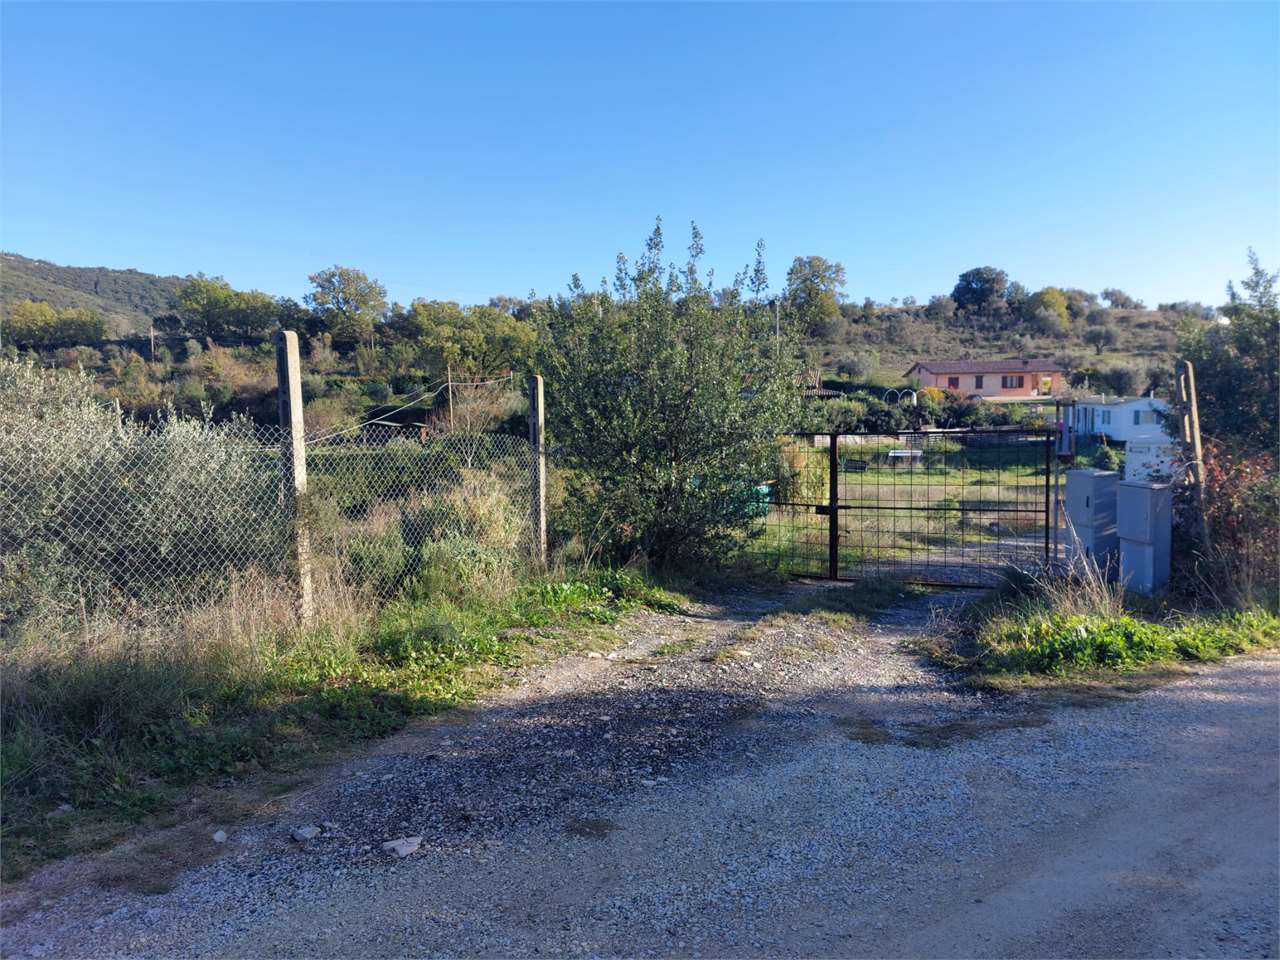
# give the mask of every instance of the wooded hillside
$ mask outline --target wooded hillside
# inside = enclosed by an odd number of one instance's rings
[[[108,333],[116,337],[146,330],[152,318],[170,311],[174,299],[186,279],[175,276],[162,276],[131,269],[119,270],[102,267],[67,267],[7,252],[0,254],[0,299],[6,308],[14,302],[26,300],[44,302],[58,309],[88,309],[100,314],[105,321]]]

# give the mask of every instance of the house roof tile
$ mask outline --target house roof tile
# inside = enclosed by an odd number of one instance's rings
[[[1043,359],[1009,359],[1007,360],[968,360],[946,361],[925,360],[917,361],[907,372],[907,376],[917,369],[934,374],[985,374],[1022,373],[1064,373],[1064,369],[1052,361]]]

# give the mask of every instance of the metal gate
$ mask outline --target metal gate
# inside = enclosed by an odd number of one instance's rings
[[[791,575],[847,579],[886,576],[924,583],[985,586],[997,583],[1009,567],[1034,568],[1048,561],[1056,544],[1051,521],[1056,490],[1053,432],[1041,429],[993,429],[872,434],[800,434],[787,438],[780,451],[778,476],[772,481],[752,543],[755,553]]]

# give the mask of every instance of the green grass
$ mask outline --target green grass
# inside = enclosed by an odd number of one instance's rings
[[[1100,670],[1123,671],[1171,661],[1208,662],[1260,648],[1273,648],[1280,644],[1280,619],[1261,610],[1211,616],[1185,616],[1163,624],[1128,616],[1113,617],[1053,614],[996,624],[985,633],[973,665],[980,672],[991,674],[1042,674],[1061,676]]]
[[[362,739],[385,736],[417,717],[433,714],[470,700],[501,679],[500,669],[598,642],[601,630],[638,606],[679,611],[679,598],[633,572],[598,571],[566,579],[537,579],[496,594],[470,588],[392,604],[373,616],[346,624],[219,643],[182,640],[147,648],[123,632],[89,651],[73,647],[7,652],[2,744],[4,875],[12,879],[42,861],[84,848],[77,825],[92,824],[89,834],[100,838],[172,807],[192,784],[237,778],[264,768],[281,769]],[[65,804],[75,812],[51,819],[47,815]]]
[[[1037,580],[1021,575],[966,609],[958,623],[922,645],[923,651],[948,666],[967,671],[977,683],[1004,684],[1018,681],[1119,677],[1149,668],[1191,662],[1209,662],[1253,650],[1280,648],[1280,616],[1268,609],[1193,611],[1170,610],[1165,604],[1129,594],[1095,576],[1073,579]]]

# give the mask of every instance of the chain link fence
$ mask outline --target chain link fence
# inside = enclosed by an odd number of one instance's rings
[[[61,375],[30,369],[0,371],[0,614],[6,631],[90,622],[104,616],[136,625],[161,624],[177,610],[212,609],[250,588],[280,600],[297,594],[295,537],[301,524],[309,536],[317,608],[334,599],[378,601],[398,595],[426,576],[447,575],[450,563],[506,569],[527,559],[531,547],[535,459],[527,438],[503,434],[409,435],[377,427],[307,443],[308,494],[296,503],[286,495],[280,430],[241,420],[219,423],[170,417],[143,424],[124,419]]]

